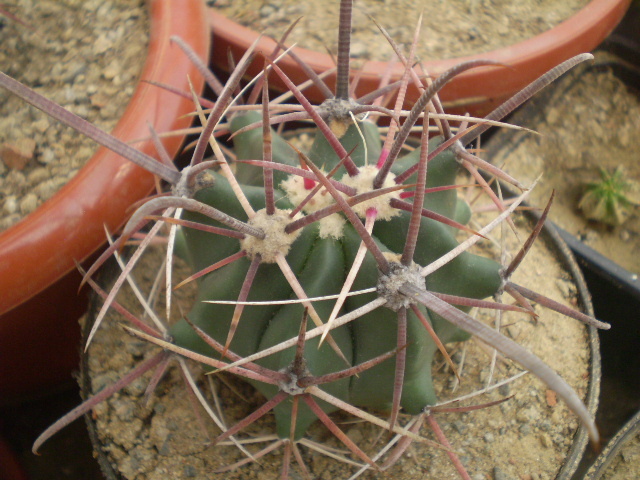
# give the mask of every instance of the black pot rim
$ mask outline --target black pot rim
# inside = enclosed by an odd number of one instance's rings
[[[542,232],[542,237],[550,242],[557,251],[561,263],[570,274],[576,286],[579,302],[585,313],[593,317],[595,316],[590,294],[582,272],[571,250],[555,226],[550,222],[545,222]],[[590,380],[586,396],[584,401],[590,414],[595,418],[599,402],[601,375],[602,371],[598,330],[592,326],[587,326],[589,348],[591,359],[589,366]],[[589,438],[587,428],[581,423],[574,437],[573,442],[562,467],[556,476],[556,480],[569,480],[577,470],[585,451]],[[526,210],[526,215],[533,221],[538,221],[540,213],[534,210]],[[502,190],[505,191],[509,187],[501,185]]]
[[[640,411],[638,411],[608,443],[586,474],[585,480],[596,480],[600,479],[623,447],[637,435],[640,434]]]

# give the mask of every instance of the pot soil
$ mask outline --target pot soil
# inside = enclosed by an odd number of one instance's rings
[[[223,474],[214,475],[215,470],[244,458],[233,446],[206,447],[207,437],[199,427],[198,417],[207,418],[201,410],[196,416],[177,369],[173,369],[161,383],[150,403],[145,407],[142,399],[148,378],[141,379],[97,407],[87,419],[105,475],[110,479],[218,478],[225,479],[278,478],[282,454],[264,456],[260,461]],[[437,414],[436,418],[473,478],[519,478],[534,473],[541,479],[559,478],[568,479],[575,470],[587,440],[576,419],[546,386],[533,377],[526,376],[464,403],[468,405],[515,396],[501,405],[465,414]],[[519,314],[504,318],[505,332],[525,345],[555,369],[584,397],[591,411],[595,411],[599,386],[599,362],[597,337],[591,329],[546,310],[537,323]],[[86,396],[98,391],[130,371],[135,364],[155,352],[154,348],[125,334],[119,326],[120,319],[113,315],[107,317],[83,360],[82,385]],[[569,273],[558,264],[557,257],[565,260],[566,250],[550,249],[545,242],[538,242],[519,271],[519,278],[529,287],[572,306],[584,301],[590,309],[587,298],[576,299],[576,289]],[[474,340],[450,347],[455,362],[464,361],[461,384],[457,387],[454,375],[440,364],[436,365],[436,386],[441,401],[476,391],[488,381],[491,350]],[[405,456],[390,470],[382,474],[365,473],[361,478],[380,479],[458,478],[444,452],[414,443]],[[264,402],[253,389],[226,376],[220,379],[202,375],[200,368],[194,365],[193,370],[210,402],[212,389],[217,392],[229,426]],[[358,468],[340,463],[302,447],[305,462],[316,479],[348,478]],[[339,415],[338,422],[348,435],[367,452],[376,451],[382,444],[374,444],[380,430]],[[499,358],[491,384],[501,381],[521,371],[511,362]],[[315,425],[307,435],[314,440],[339,449],[344,448],[321,425]],[[249,435],[258,436],[273,432],[273,418],[268,416],[247,430]],[[136,271],[138,285],[152,282],[156,275],[154,269],[145,266]],[[120,302],[136,314],[142,314],[138,303],[130,304],[130,293],[122,291]],[[88,332],[99,305],[94,305],[84,323]],[[507,247],[514,253],[518,245],[510,239]],[[425,426],[420,433],[433,439],[431,432]],[[153,265],[157,267],[161,255],[156,252]],[[488,243],[480,248],[497,253]],[[217,434],[211,427],[207,433],[213,439]],[[259,449],[254,445],[247,445],[254,452]],[[178,306],[173,318],[179,318]],[[180,308],[187,312],[188,304]]]
[[[107,131],[111,131],[124,111],[132,95],[141,71],[149,37],[149,19],[144,0],[109,1],[45,0],[35,3],[23,0],[12,5],[11,12],[28,25],[5,18],[0,33],[0,70]],[[33,211],[73,177],[97,149],[96,144],[40,112],[3,89],[0,94],[0,188],[1,192],[0,231],[8,228]]]
[[[407,52],[412,43],[418,15],[424,13],[420,38],[417,47],[416,56],[424,61],[476,55],[517,43],[540,34],[564,21],[586,5],[590,0],[571,0],[560,2],[556,0],[544,0],[533,3],[496,1],[472,2],[461,0],[442,2],[426,2],[418,0],[356,0],[354,4],[352,57],[369,60],[387,61],[396,59],[393,49],[382,35],[371,18],[380,23],[398,44],[404,45]],[[320,52],[327,49],[337,53],[337,20],[339,16],[339,1],[329,1],[322,5],[289,0],[215,0],[212,6],[223,15],[254,31],[261,32],[278,39],[294,19],[301,18],[287,40],[288,44]]]
[[[477,116],[483,116],[543,73],[574,55],[593,50],[618,24],[631,0],[591,0],[586,6],[562,23],[533,37],[499,48],[479,54],[460,56],[460,50],[436,55],[443,60],[434,60],[433,54],[425,54],[422,58],[430,75],[437,76],[461,61],[476,59],[493,60],[511,67],[507,75],[501,68],[482,68],[469,70],[458,76],[445,86],[439,95],[449,113],[464,113],[468,111]],[[211,59],[217,68],[228,69],[227,59],[229,49],[237,59],[258,38],[260,30],[250,30],[217,10],[218,0],[210,10],[210,22],[214,37],[214,53]],[[355,34],[353,41],[361,50],[362,59],[368,60],[357,71],[358,81],[356,98],[378,88],[381,78],[389,68],[387,55],[382,62],[367,57],[366,43]],[[335,62],[322,45],[319,49],[295,47],[295,53],[316,72],[324,72],[335,67]],[[419,43],[429,45],[456,44],[450,37],[432,34],[447,24],[437,12],[425,11],[437,24],[437,29],[423,29],[423,37]],[[285,57],[278,64],[296,84],[304,82],[308,77],[290,57]],[[471,10],[488,10],[490,17],[497,7],[485,8],[488,2],[462,2],[453,15],[460,15]],[[322,18],[322,11],[311,13],[307,20],[312,26],[304,30],[311,38],[320,36],[326,28],[315,29],[316,17]],[[271,52],[276,44],[266,36],[259,40],[257,51]],[[377,19],[387,27],[399,10],[395,9],[383,14]],[[324,99],[319,90],[311,87],[306,93],[313,102],[319,103]],[[400,79],[404,68],[398,63],[391,70],[391,81]],[[506,26],[499,24],[496,34],[481,34],[478,30],[478,37],[501,38]],[[407,91],[407,101],[413,101],[420,95],[412,83]],[[261,71],[263,66],[261,61],[251,66],[247,74],[252,77]],[[412,33],[420,7],[414,11],[414,17],[407,23]],[[275,77],[270,84],[275,89],[287,90]],[[271,2],[265,3],[259,12],[273,12]],[[333,14],[329,31],[334,33],[337,15]],[[294,21],[300,14],[283,17],[286,23]],[[335,83],[335,75],[331,75],[324,80],[331,86]],[[268,32],[278,38],[282,35],[283,29]],[[366,30],[375,29],[370,20],[365,19]],[[532,2],[498,2],[527,6]],[[384,9],[388,2],[370,2]],[[449,2],[438,2],[437,11],[446,6]],[[462,30],[465,36],[469,35],[468,23]],[[389,52],[388,46],[371,49]],[[494,15],[498,22],[502,23],[503,15]],[[379,33],[376,41],[385,42]],[[396,37],[402,32],[393,31],[392,36]],[[331,38],[325,44],[332,44],[336,39]],[[305,38],[301,45],[306,46],[309,40]],[[280,10],[272,14],[279,18]],[[470,44],[468,38],[461,43]],[[476,31],[471,27],[471,36]],[[521,30],[518,26],[510,30]],[[513,19],[514,24],[520,20]]]
[[[624,173],[623,179],[631,185],[640,181],[640,165],[637,152],[640,148],[640,118],[637,113],[640,108],[640,98],[608,69],[582,68],[571,73],[531,100],[528,105],[511,118],[510,122],[537,131],[540,135],[523,132],[499,131],[485,146],[488,151],[486,157],[497,165],[505,164],[505,170],[526,185],[542,174],[542,179],[528,201],[534,205],[542,205],[553,189],[557,193],[549,216],[553,221],[586,244],[636,275],[640,273],[640,208],[631,206],[628,210],[628,217],[621,225],[609,225],[586,218],[584,209],[580,209],[580,202],[589,183],[601,181],[600,168],[612,175],[621,166]],[[640,197],[631,187],[626,195],[633,201],[640,202]]]

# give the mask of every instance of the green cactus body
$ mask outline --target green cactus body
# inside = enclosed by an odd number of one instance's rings
[[[342,220],[340,234],[327,234],[321,222],[304,228],[287,253],[286,258],[309,298],[339,293],[361,241],[352,225]],[[242,356],[246,356],[298,335],[304,308],[298,304],[264,306],[246,306],[229,349]],[[198,299],[189,315],[189,319],[223,344],[226,340],[234,306],[203,303],[204,299],[236,300],[250,263],[246,257],[200,279]],[[397,313],[387,308],[378,308],[353,322],[331,331],[332,337],[348,361],[356,365],[397,348]],[[415,414],[436,400],[431,378],[431,362],[437,347],[414,312],[408,308],[407,321],[407,359],[401,405],[408,413]],[[475,298],[484,298],[495,293],[500,286],[499,263],[465,252],[426,278],[427,290]],[[356,406],[388,409],[392,404],[395,362],[391,359],[355,376],[320,386],[323,390]],[[188,260],[197,271],[241,250],[238,240],[184,229]],[[424,266],[457,246],[452,228],[435,221],[423,218],[414,262]],[[366,140],[367,161],[360,132],[352,124],[340,140],[348,152],[354,147],[351,157],[359,168],[377,163],[381,148],[377,126],[361,121],[359,127]],[[297,298],[275,263],[262,263],[259,268],[248,300],[258,301]],[[377,220],[372,235],[383,251],[391,255],[402,253],[410,216],[408,212],[399,212],[388,220]],[[317,338],[305,344],[305,358],[308,369],[315,377],[349,367],[325,341],[319,350]],[[247,218],[225,178],[216,173],[216,186],[199,192],[196,198],[242,220]],[[238,163],[236,172],[243,189],[254,209],[262,209],[265,202],[260,168]],[[427,187],[453,184],[459,166],[452,154],[445,152],[431,161],[428,168]],[[465,210],[459,207],[455,190],[425,195],[424,207],[451,218],[458,217]],[[262,133],[260,128],[240,134],[233,140],[238,159],[260,159],[262,155]],[[186,322],[180,321],[171,330],[173,338],[180,345],[208,355],[217,356],[193,331]],[[321,134],[308,154],[317,166],[328,172],[340,160]],[[463,340],[468,335],[420,306],[421,310],[443,342]],[[352,290],[358,290],[377,286],[380,274],[372,255],[367,253]],[[273,134],[273,161],[294,165],[298,164],[297,155],[284,141]],[[275,370],[287,369],[294,357],[294,347],[258,361],[262,365]],[[290,435],[291,401],[284,401],[275,410],[279,435],[284,438]],[[301,437],[316,417],[301,401],[294,436]],[[346,313],[374,299],[377,293],[348,297],[342,312]],[[260,114],[250,113],[235,118],[231,125],[234,131],[247,124],[259,121]],[[317,301],[313,306],[323,320],[327,320],[333,307],[332,301]],[[395,169],[402,171],[416,162],[419,154],[417,150],[398,160]],[[279,391],[277,386],[252,382],[269,399]],[[289,200],[281,189],[277,194],[276,206],[280,209],[292,208]],[[185,213],[184,218],[215,224],[193,213]],[[287,179],[287,175],[274,171],[276,187]],[[327,413],[337,408],[321,402],[322,407]]]

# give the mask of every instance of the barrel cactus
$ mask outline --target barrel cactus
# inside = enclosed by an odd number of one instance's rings
[[[511,222],[510,214],[526,196],[526,188],[464,147],[523,101],[589,55],[577,56],[552,70],[481,121],[470,120],[453,133],[438,101],[436,92],[455,75],[475,67],[502,68],[492,62],[467,62],[454,67],[429,83],[418,77],[409,66],[404,80],[359,99],[350,98],[348,81],[351,2],[342,1],[336,94],[332,94],[317,75],[311,78],[329,99],[314,107],[277,66],[277,52],[265,59],[265,68],[243,106],[233,98],[254,52],[250,51],[240,60],[224,86],[202,65],[203,72],[217,95],[215,103],[193,98],[203,125],[189,165],[180,171],[167,161],[158,140],[159,162],[98,132],[51,102],[2,75],[1,85],[159,176],[172,187],[168,195],[152,197],[137,209],[118,238],[86,275],[87,282],[102,263],[151,220],[155,222],[110,293],[98,291],[106,299],[89,339],[109,308],[118,308],[113,299],[140,254],[164,225],[169,225],[167,256],[167,304],[171,304],[173,254],[182,257],[191,266],[199,294],[188,314],[169,325],[159,319],[152,326],[125,312],[132,333],[164,349],[111,388],[104,389],[47,430],[34,444],[34,451],[57,430],[150,369],[158,368],[158,379],[172,354],[192,359],[217,371],[226,370],[248,380],[266,397],[265,404],[236,425],[223,431],[216,442],[229,438],[269,411],[275,411],[276,432],[285,446],[285,473],[296,443],[318,418],[359,458],[377,468],[375,462],[346,437],[328,415],[339,408],[412,440],[425,440],[397,423],[399,412],[417,415],[436,402],[430,368],[438,349],[448,358],[444,344],[477,336],[543,379],[584,422],[594,443],[598,441],[597,429],[579,397],[555,372],[521,346],[466,314],[473,306],[533,313],[529,299],[591,324],[607,327],[580,313],[566,309],[510,281],[510,277],[535,238],[545,217],[509,266],[467,251],[471,245],[501,222]],[[456,194],[456,179],[461,169],[467,169],[502,213],[478,232],[466,226],[471,210]],[[271,127],[292,120],[311,120],[317,132],[309,149],[286,140]],[[524,191],[508,209],[478,173],[478,167]],[[299,102],[296,106],[270,103],[267,89],[269,75],[279,75]],[[422,82],[423,94],[410,111],[402,111],[402,93],[408,81]],[[398,98],[394,109],[382,108],[376,100],[396,90]],[[519,306],[484,300],[504,293],[511,294]],[[230,132],[231,149],[224,152],[216,138]],[[438,118],[439,138],[429,135],[430,115]],[[375,117],[389,124],[384,130],[366,117]],[[409,133],[420,131],[417,143],[409,146]],[[398,51],[399,58],[410,66],[414,60]],[[459,245],[456,233],[464,232],[469,238]],[[207,146],[213,151],[214,160],[204,160]],[[365,409],[388,413],[375,417]],[[190,55],[189,47],[175,40]]]
[[[304,310],[303,304],[245,306],[241,316],[234,305],[209,303],[216,300],[245,300],[259,302],[297,297],[277,262],[284,258],[308,297],[323,297],[339,294],[355,261],[362,240],[357,230],[339,212],[305,225],[312,214],[337,205],[333,197],[323,188],[301,209],[306,216],[292,215],[293,211],[320,182],[295,175],[274,175],[274,207],[270,213],[266,206],[262,175],[255,176],[256,167],[238,162],[236,177],[256,214],[248,219],[225,177],[215,173],[214,187],[197,192],[196,199],[267,233],[263,240],[248,233],[244,239],[216,236],[194,229],[184,229],[184,240],[190,263],[197,272],[242,251],[244,257],[208,275],[200,282],[198,299],[188,317],[192,323],[242,357],[253,355],[297,335]],[[319,349],[319,338],[307,342],[305,349],[306,367],[313,376],[325,375],[371,360],[406,344],[403,389],[400,405],[408,412],[416,414],[435,401],[429,366],[437,346],[422,322],[428,322],[442,342],[461,339],[466,335],[434,313],[401,298],[395,300],[394,282],[411,281],[424,288],[425,281],[420,275],[418,265],[427,265],[457,246],[451,224],[424,217],[420,220],[415,252],[406,263],[401,259],[411,220],[410,204],[404,202],[391,174],[384,184],[390,192],[353,206],[360,224],[368,218],[376,220],[370,235],[379,251],[377,260],[372,253],[366,253],[350,290],[375,290],[364,294],[349,297],[339,311],[342,316],[378,298],[388,298],[389,308],[378,308],[350,324],[333,329]],[[501,286],[500,265],[492,260],[464,252],[429,277],[427,283],[430,291],[473,298],[491,297]],[[378,131],[374,123],[365,122],[349,125],[340,141],[358,171],[353,175],[345,173],[340,186],[356,193],[345,196],[345,200],[375,192],[371,185],[379,169],[376,165],[382,151]],[[324,384],[326,392],[355,405],[389,410],[393,403],[395,367],[393,361],[386,361],[355,376]],[[443,152],[430,163],[426,189],[454,185],[458,164],[453,153]],[[458,202],[455,189],[425,194],[423,208],[454,221]],[[262,158],[262,131],[248,131],[235,137],[237,161]],[[181,320],[170,331],[177,344],[214,357],[213,352],[196,333],[186,320]],[[321,134],[316,139],[305,162],[322,166],[327,172],[340,163],[340,158]],[[273,135],[273,162],[292,166],[298,162],[298,154],[280,138]],[[296,349],[292,347],[256,362],[275,371],[286,370],[293,360]],[[290,405],[282,403],[276,410],[279,434],[289,436]],[[311,303],[315,319],[329,319],[334,308],[331,301]],[[316,415],[301,407],[296,424],[296,437],[302,435]],[[395,162],[399,172],[417,163],[420,148]],[[259,121],[259,114],[245,114],[233,118],[231,128]],[[256,382],[255,386],[270,398],[278,392],[277,386]],[[189,212],[182,217],[186,220],[205,223],[202,214]],[[403,317],[402,338],[398,339],[398,316]],[[247,296],[242,285],[250,285]]]

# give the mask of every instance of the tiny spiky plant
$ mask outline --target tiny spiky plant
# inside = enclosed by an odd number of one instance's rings
[[[640,191],[640,186],[635,182],[626,178],[623,167],[618,167],[612,173],[600,168],[600,180],[586,184],[584,193],[578,205],[587,219],[602,223],[614,227],[619,226],[627,220],[634,208],[638,206],[638,195]]]
[[[453,77],[470,68],[500,65],[481,61],[462,63],[432,81],[414,71],[412,52],[407,59],[396,45],[397,57],[407,65],[404,80],[354,100],[348,83],[351,1],[341,1],[336,95],[313,73],[310,80],[328,96],[326,102],[314,107],[277,66],[278,50],[265,60],[265,68],[244,106],[233,98],[255,53],[251,49],[239,60],[226,84],[219,82],[179,39],[174,40],[198,64],[218,98],[211,103],[192,96],[203,125],[189,165],[180,171],[169,161],[156,132],[150,132],[157,145],[159,162],[120,142],[0,73],[0,84],[41,109],[159,176],[171,186],[169,193],[152,197],[136,210],[118,238],[84,277],[106,299],[88,338],[92,338],[107,310],[116,309],[132,323],[129,332],[162,347],[162,351],[58,421],[35,442],[34,451],[52,434],[146,372],[155,368],[151,391],[163,375],[172,356],[192,359],[217,371],[226,370],[251,382],[267,399],[264,405],[213,440],[215,444],[231,437],[273,409],[279,445],[285,445],[282,478],[287,478],[292,454],[304,469],[296,443],[318,419],[371,469],[381,467],[342,432],[327,414],[340,409],[404,437],[384,467],[399,457],[411,441],[427,440],[397,422],[400,411],[417,416],[436,401],[431,376],[431,363],[437,349],[448,359],[444,344],[475,335],[544,380],[582,420],[595,444],[599,434],[582,400],[552,369],[512,340],[466,314],[473,307],[520,311],[534,315],[530,300],[604,329],[608,325],[569,309],[509,280],[539,233],[550,205],[514,260],[508,266],[468,252],[469,247],[510,216],[527,194],[525,187],[466,149],[469,143],[544,86],[591,55],[580,55],[553,69],[482,120],[464,118],[455,135],[437,98],[437,91]],[[114,300],[142,252],[168,223],[166,274],[167,313],[155,312],[152,326],[131,314]],[[462,168],[467,170],[500,211],[497,218],[477,232],[465,226],[470,210],[456,195],[455,179]],[[191,264],[194,274],[182,282],[198,281],[198,296],[189,314],[174,323],[169,321],[174,250]],[[91,279],[92,273],[135,234],[143,238],[110,292],[103,292]],[[318,131],[307,154],[272,131],[271,125],[310,120]],[[524,191],[507,209],[477,169],[511,183]],[[268,100],[268,75],[279,75],[298,102],[295,106]],[[409,80],[419,83],[424,93],[409,112],[401,109],[403,93]],[[520,306],[481,300],[504,293],[511,295]],[[232,132],[233,150],[225,154],[216,137]],[[389,119],[387,134],[366,116]],[[409,134],[419,132],[419,146],[406,151]],[[394,109],[385,109],[382,99],[395,92],[397,97]],[[442,138],[430,139],[430,119],[435,119]],[[368,413],[364,408],[390,412],[385,420]],[[461,231],[471,235],[459,245],[455,233]],[[451,451],[452,460],[464,478],[464,469]],[[213,151],[214,160],[204,160],[207,146]],[[156,223],[143,234],[139,233],[150,220]]]

